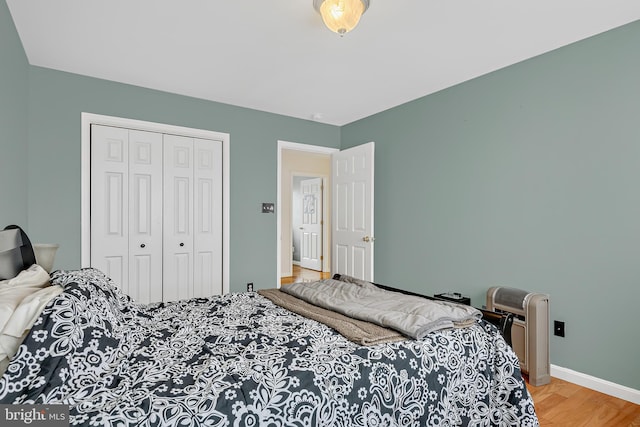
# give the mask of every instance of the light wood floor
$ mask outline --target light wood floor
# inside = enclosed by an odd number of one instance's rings
[[[281,277],[281,285],[288,284],[299,282],[308,282],[315,281],[331,277],[331,274],[328,272],[323,272],[302,268],[297,265],[293,265],[293,276],[285,277]]]
[[[553,377],[551,383],[547,385],[535,387],[527,384],[528,389],[533,399],[541,427],[640,427],[640,406],[624,400],[615,398]],[[330,273],[323,273],[293,265],[293,276],[281,277],[281,285],[299,282],[319,280],[330,277]]]
[[[630,426],[640,427],[640,406],[627,401],[615,398],[553,377],[551,383],[547,385],[535,387],[531,386],[527,383],[528,389],[533,399],[541,427],[626,427]]]

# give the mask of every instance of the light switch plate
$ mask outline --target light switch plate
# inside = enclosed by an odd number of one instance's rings
[[[274,203],[262,203],[262,213],[274,213]]]

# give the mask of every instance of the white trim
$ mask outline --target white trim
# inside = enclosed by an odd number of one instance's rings
[[[336,148],[325,147],[278,140],[277,143],[277,191],[276,210],[277,222],[276,245],[277,262],[276,275],[276,287],[280,289],[281,273],[281,264],[282,236],[281,231],[282,227],[281,204],[281,196],[282,150],[285,149],[301,151],[305,152],[331,155],[333,153],[341,151]],[[326,256],[325,261],[329,261]],[[323,271],[325,269],[323,263]]]
[[[90,267],[90,165],[91,161],[90,152],[90,125],[95,124],[184,136],[198,138],[218,140],[222,141],[223,159],[223,275],[223,295],[230,292],[229,273],[230,227],[230,134],[205,130],[123,118],[82,112],[81,117],[81,267]]]
[[[640,405],[640,391],[632,388],[595,377],[566,368],[561,367],[551,364],[550,369],[551,376],[597,391],[602,393]]]

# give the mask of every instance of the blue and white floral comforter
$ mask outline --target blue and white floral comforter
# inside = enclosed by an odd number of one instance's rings
[[[46,307],[0,380],[0,403],[69,404],[71,425],[112,426],[425,426],[538,426],[534,407],[521,376],[517,359],[494,326],[482,322],[467,328],[435,332],[423,339],[366,347],[352,343],[328,327],[285,310],[256,293],[236,293],[214,298],[139,305],[115,288],[103,274],[93,269],[55,273],[51,282],[63,286],[65,290]]]

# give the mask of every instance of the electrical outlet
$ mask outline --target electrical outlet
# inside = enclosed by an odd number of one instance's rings
[[[247,292],[253,292],[254,288],[254,286],[252,282],[248,282],[250,283],[247,283]]]
[[[565,322],[555,320],[554,323],[554,335],[561,337],[565,337]]]

